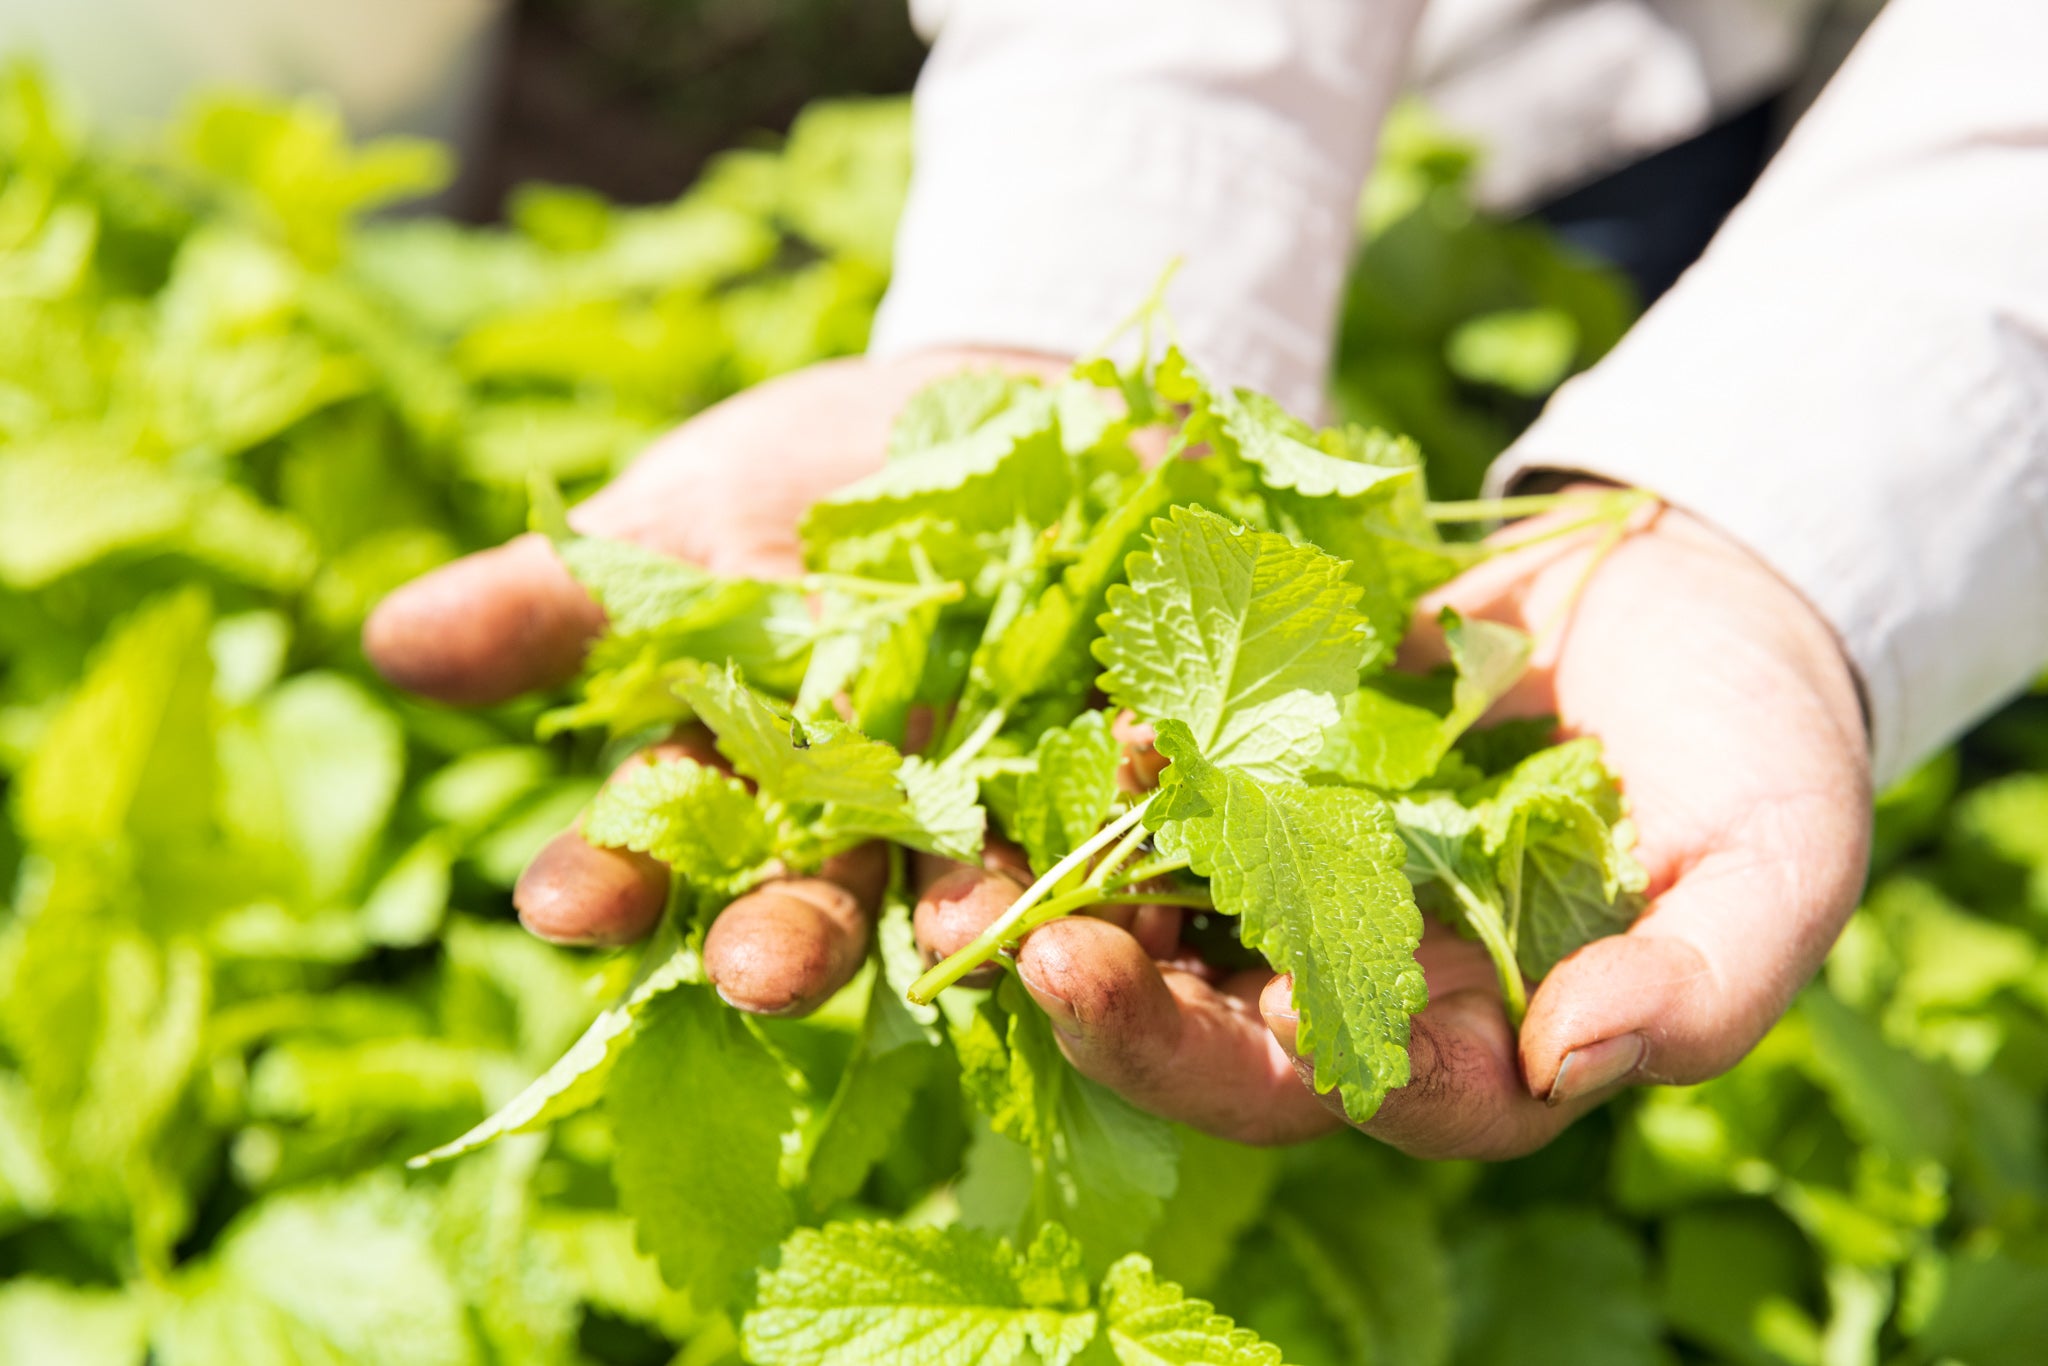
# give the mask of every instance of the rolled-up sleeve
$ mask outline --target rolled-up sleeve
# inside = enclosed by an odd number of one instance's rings
[[[1571,469],[1645,487],[1717,524],[1775,568],[1831,622],[1865,685],[1878,778],[1894,778],[2035,676],[2048,658],[2048,5],[2038,0],[1895,0],[1706,255],[1605,361],[1564,389],[1493,471],[1496,489],[1535,469]]]
[[[897,242],[895,277],[876,324],[871,352],[889,356],[935,345],[986,344],[1085,354],[1147,297],[1171,261],[1183,262],[1167,297],[1181,345],[1215,377],[1263,389],[1304,414],[1320,409],[1361,184],[1369,166],[1377,126],[1398,87],[1422,0],[955,0],[938,15],[935,46],[916,90],[915,177]]]

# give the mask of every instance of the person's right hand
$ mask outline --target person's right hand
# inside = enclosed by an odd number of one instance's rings
[[[852,360],[821,364],[754,388],[696,416],[656,443],[611,485],[570,512],[570,522],[582,533],[632,541],[728,575],[789,578],[802,572],[796,526],[812,501],[881,467],[890,425],[905,402],[928,383],[961,370],[999,368],[1048,377],[1065,372],[1065,363],[1039,356],[976,350],[933,351],[888,362]],[[568,680],[602,624],[602,614],[566,571],[544,537],[527,535],[443,567],[395,591],[374,611],[364,630],[364,650],[377,669],[396,685],[444,702],[484,705]],[[706,970],[729,1003],[759,1013],[798,1014],[824,1001],[859,969],[887,864],[878,845],[834,859],[817,877],[779,879],[738,899],[719,918],[706,948]],[[526,926],[556,943],[621,944],[651,931],[667,902],[668,869],[647,856],[588,845],[573,828],[547,845],[520,878],[513,899]],[[718,762],[701,729],[680,734],[660,750]],[[948,891],[942,879],[926,899],[943,907]]]

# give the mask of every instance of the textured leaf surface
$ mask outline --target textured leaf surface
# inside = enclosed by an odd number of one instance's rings
[[[649,1003],[677,986],[701,980],[701,965],[695,953],[678,946],[672,933],[665,929],[648,944],[640,976],[625,998],[601,1013],[553,1065],[490,1116],[458,1138],[411,1160],[411,1166],[422,1166],[470,1152],[503,1136],[534,1131],[584,1109],[604,1096],[608,1077]]]
[[[745,784],[685,758],[638,765],[610,782],[597,798],[583,821],[583,836],[597,846],[629,848],[661,860],[688,881],[707,890],[736,892],[758,878],[773,851],[773,832]]]
[[[1386,493],[1399,486],[1419,482],[1420,466],[1406,463],[1377,463],[1332,453],[1320,444],[1316,433],[1268,397],[1246,390],[1207,393],[1207,404],[1223,437],[1236,454],[1256,468],[1261,482],[1272,488],[1294,491],[1308,498],[1355,498]]]
[[[1111,732],[1107,713],[1090,711],[1066,727],[1050,729],[1041,735],[1033,754],[1034,768],[1018,782],[1014,834],[1025,849],[1033,870],[1041,874],[1097,831],[1107,817],[1116,794],[1116,776],[1121,750]]]
[[[756,1308],[745,1317],[745,1346],[749,1357],[765,1366],[854,1366],[858,1363],[901,1362],[908,1366],[1007,1366],[1033,1351],[1049,1366],[1064,1366],[1095,1333],[1096,1315],[1068,1294],[1058,1267],[1035,1266],[1003,1242],[968,1230],[848,1223],[799,1232],[784,1245],[780,1266],[762,1276]]]
[[[1168,519],[1154,523],[1152,552],[1129,561],[1129,583],[1110,588],[1104,636],[1094,648],[1106,670],[1102,682],[1114,705],[1130,707],[1146,720],[1181,722],[1211,760],[1263,778],[1297,774],[1314,756],[1337,713],[1337,698],[1351,693],[1372,637],[1342,562],[1277,534],[1250,530],[1199,508],[1175,508]]]
[[[1413,956],[1423,928],[1403,869],[1405,850],[1387,802],[1357,789],[1270,783],[1209,763],[1182,725],[1169,721],[1159,729],[1158,748],[1174,761],[1148,823],[1172,827],[1198,873],[1209,877],[1218,909],[1241,917],[1243,942],[1261,951],[1278,971],[1293,973],[1301,1049],[1314,1055],[1317,1090],[1339,1089],[1348,1114],[1361,1121],[1375,1112],[1387,1091],[1407,1083],[1409,1018],[1427,1002],[1422,973]]]
[[[977,1227],[1017,1238],[1050,1220],[1073,1232],[1094,1270],[1103,1270],[1112,1258],[1110,1249],[1143,1237],[1159,1221],[1178,1180],[1179,1138],[1171,1125],[1133,1106],[1112,1091],[1074,1071],[1061,1056],[1045,1016],[1015,982],[1007,980],[954,1034],[964,1089],[989,1123],[977,1131],[958,1194],[963,1220]]]
[[[648,1006],[628,1047],[614,1066],[604,1094],[617,1146],[613,1167],[622,1206],[637,1221],[641,1245],[659,1260],[665,1278],[706,1307],[729,1304],[739,1293],[747,1275],[794,1223],[793,1204],[779,1182],[784,1136],[794,1131],[796,1099],[783,1068],[734,1012],[701,987],[666,992]]]
[[[1178,1285],[1157,1278],[1145,1258],[1132,1255],[1112,1266],[1103,1283],[1101,1311],[1106,1339],[1121,1366],[1282,1366],[1282,1351],[1219,1313],[1206,1301],[1186,1295]]]

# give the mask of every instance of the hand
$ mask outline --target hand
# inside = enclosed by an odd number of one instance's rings
[[[1535,667],[1495,715],[1558,715],[1564,733],[1598,735],[1631,804],[1652,901],[1631,933],[1591,943],[1557,966],[1535,992],[1519,1039],[1508,1026],[1487,954],[1439,925],[1429,927],[1420,951],[1431,1003],[1412,1023],[1410,1084],[1391,1094],[1364,1130],[1415,1156],[1505,1158],[1533,1150],[1626,1083],[1700,1081],[1730,1068],[1757,1042],[1820,963],[1854,905],[1864,877],[1871,809],[1865,733],[1854,685],[1836,641],[1806,602],[1743,549],[1684,513],[1656,510],[1588,574],[1590,538],[1562,539],[1503,555],[1449,585],[1424,605],[1427,620],[1443,605],[1517,626],[1540,637]],[[1130,934],[1102,920],[1074,917],[1044,926],[1022,943],[1017,968],[1078,1069],[1149,1110],[1243,1142],[1305,1140],[1342,1124],[1334,1098],[1312,1095],[1307,1063],[1296,1057],[1288,981],[1261,970],[1223,979],[1168,963]],[[1419,631],[1404,664],[1428,664],[1430,640]],[[1519,540],[1542,527],[1533,521],[1504,533]]]
[[[569,515],[583,533],[634,541],[724,574],[785,578],[802,572],[796,527],[813,500],[882,466],[888,429],[907,398],[937,378],[965,369],[998,367],[1050,377],[1065,372],[1064,362],[1016,353],[957,349],[882,363],[854,360],[821,364],[754,388],[691,419],[650,448],[628,471]],[[371,662],[394,684],[442,701],[480,705],[562,683],[573,675],[603,616],[561,565],[545,538],[529,535],[442,567],[390,595],[366,623],[364,645]],[[886,869],[881,849],[870,846],[829,863],[819,877],[780,879],[739,899],[722,914],[706,951],[706,968],[725,998],[740,1008],[766,1013],[802,1013],[829,997],[859,969]],[[652,929],[666,904],[668,870],[646,856],[590,846],[572,829],[548,844],[520,878],[513,899],[529,929],[556,942],[615,944],[639,939]],[[711,762],[717,757],[700,732],[678,736],[667,749]]]

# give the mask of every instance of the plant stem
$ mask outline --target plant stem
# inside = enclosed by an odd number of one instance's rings
[[[906,583],[830,573],[809,573],[796,581],[803,592],[837,591],[856,596],[875,598],[911,598],[928,601],[951,602],[962,600],[965,593],[965,585],[954,580],[935,583]]]
[[[999,706],[987,713],[971,732],[962,740],[960,744],[940,761],[939,766],[948,769],[958,769],[969,763],[1001,729],[1007,718],[1007,710]]]
[[[1131,808],[1053,866],[1033,884],[1002,915],[971,942],[919,977],[906,994],[911,1003],[926,1004],[992,955],[1009,946],[1023,931],[1021,927],[1028,913],[1046,899],[1065,878],[1137,826],[1157,793]]]
[[[1152,861],[1132,867],[1119,881],[1122,886],[1148,881],[1154,878],[1188,869],[1189,861],[1185,858],[1156,858]]]
[[[1425,503],[1424,512],[1430,520],[1441,523],[1463,523],[1504,520],[1535,515],[1565,506],[1601,500],[1606,495],[1579,491],[1565,493],[1530,495],[1493,499],[1477,499]]]

